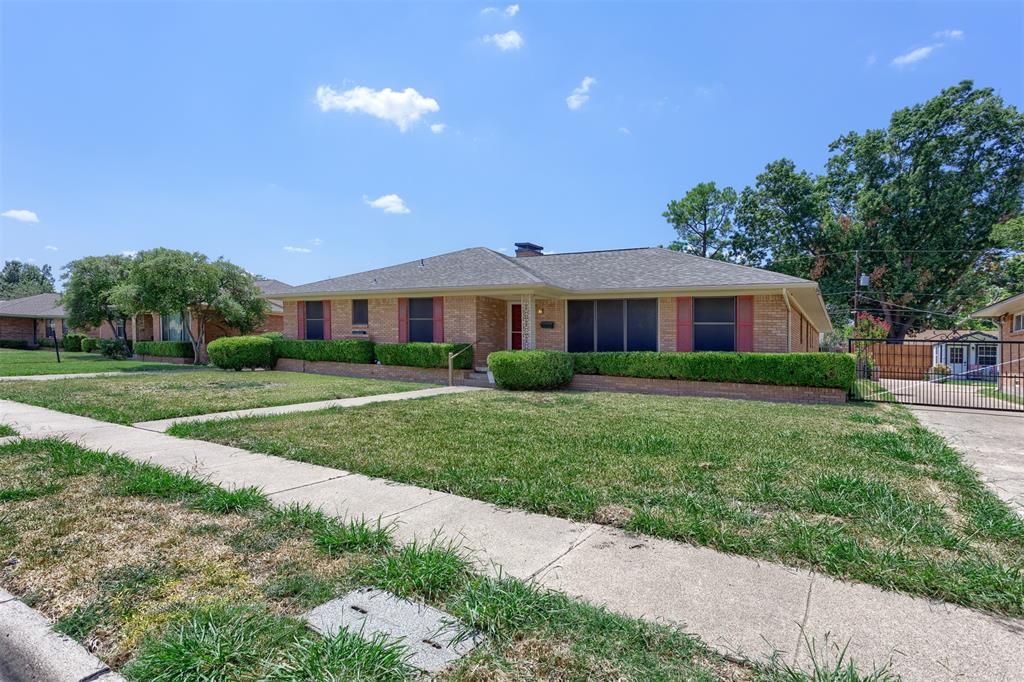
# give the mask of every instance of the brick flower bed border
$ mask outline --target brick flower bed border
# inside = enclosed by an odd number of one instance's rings
[[[567,388],[574,390],[621,392],[664,395],[710,397],[796,403],[817,403],[838,404],[847,402],[847,390],[832,388],[722,382],[707,382],[667,379],[625,377],[576,374]]]
[[[425,368],[389,365],[332,362],[328,361],[308,361],[299,359],[279,358],[275,366],[276,370],[330,375],[423,383],[448,384],[448,370],[444,368]],[[472,372],[469,370],[454,370],[455,384],[461,383]]]
[[[138,361],[153,362],[159,362],[182,365],[189,365],[193,364],[192,358],[169,357],[161,356],[142,355],[134,354],[133,359]]]

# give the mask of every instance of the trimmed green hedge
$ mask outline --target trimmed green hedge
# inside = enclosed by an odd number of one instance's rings
[[[192,343],[185,341],[137,341],[134,345],[134,353],[140,355],[158,357],[193,358],[193,354]]]
[[[573,379],[573,357],[568,353],[557,351],[534,350],[532,351],[500,351],[491,353],[488,357],[488,364],[496,383],[499,387],[511,390],[528,390],[551,389],[567,385]]]
[[[461,343],[432,343],[412,342],[393,344],[376,344],[375,349],[376,358],[382,365],[395,365],[428,368],[448,368],[448,354],[460,352],[471,344]],[[454,369],[471,369],[473,365],[473,349],[469,348],[454,359]]]
[[[368,340],[356,339],[321,340],[298,340],[279,338],[272,338],[275,355],[279,358],[299,359],[309,361],[321,361],[371,364],[374,360],[374,344]]]
[[[81,340],[81,352],[93,352],[97,350],[97,343],[98,339],[90,338],[87,337]]]
[[[25,340],[15,339],[0,339],[0,348],[15,349],[20,349],[24,350],[29,348],[29,342]]]
[[[607,352],[603,353],[572,353],[575,372],[581,374],[723,382],[839,388],[848,390],[855,380],[856,368],[853,355],[840,353],[731,353],[709,352],[671,353],[648,352]]]
[[[87,338],[86,335],[79,333],[68,333],[63,338],[62,343],[64,350],[71,352],[80,352],[82,349],[82,341]]]
[[[221,337],[209,343],[207,349],[210,361],[217,367],[239,371],[243,369],[254,369],[259,368],[270,369],[274,367],[276,360],[274,340],[269,338],[258,336],[240,336],[236,337]]]

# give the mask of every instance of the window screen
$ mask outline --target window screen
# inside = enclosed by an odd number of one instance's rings
[[[433,298],[410,298],[408,302],[409,306],[409,332],[408,337],[410,342],[433,342]]]
[[[596,350],[600,352],[624,351],[624,300],[599,300],[594,302],[596,325]]]
[[[693,346],[695,351],[735,351],[735,297],[717,297],[715,298],[693,298],[693,333],[694,341]]]
[[[656,299],[631,299],[626,302],[627,311],[626,318],[626,338],[628,351],[657,351],[658,304]]]
[[[590,352],[594,350],[594,301],[569,300],[568,304],[567,327],[567,347],[569,352]]]
[[[311,340],[320,340],[324,339],[324,310],[322,301],[306,301],[306,333],[305,338]]]
[[[364,325],[368,324],[368,299],[357,299],[352,301],[352,325]]]

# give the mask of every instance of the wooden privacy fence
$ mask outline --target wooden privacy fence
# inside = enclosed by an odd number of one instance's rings
[[[871,355],[878,369],[878,378],[925,380],[929,370],[932,366],[933,352],[933,343],[907,343],[899,344],[875,343],[867,346],[867,350]]]

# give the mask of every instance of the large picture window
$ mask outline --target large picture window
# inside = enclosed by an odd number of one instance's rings
[[[736,334],[735,315],[736,306],[734,297],[693,298],[693,351],[734,351],[736,347],[735,338]]]
[[[656,299],[603,299],[599,300],[569,300],[567,312],[567,347],[570,352],[656,351],[657,347],[658,304]]]
[[[324,306],[322,301],[307,301],[305,304],[306,308],[305,315],[305,339],[312,340],[324,340]]]
[[[409,312],[409,329],[408,338],[410,342],[434,342],[433,334],[434,330],[433,318],[434,302],[432,298],[409,298],[408,302]]]
[[[161,339],[168,341],[182,341],[187,340],[187,334],[182,316],[179,312],[178,314],[160,316],[161,332]]]

